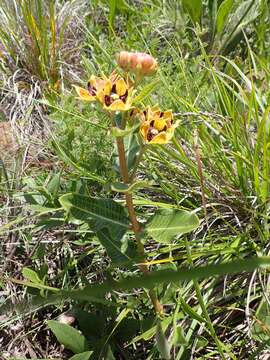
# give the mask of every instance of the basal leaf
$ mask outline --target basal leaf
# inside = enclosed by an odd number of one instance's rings
[[[22,269],[22,273],[24,277],[25,278],[31,282],[38,284],[42,283],[41,278],[40,280],[39,276],[36,271],[33,270],[27,267],[25,267]]]
[[[92,355],[93,351],[85,351],[87,352],[80,353],[75,355],[68,359],[71,360],[89,360],[90,356]]]
[[[69,349],[75,353],[75,354],[82,353],[90,349],[89,348],[89,347],[85,337],[77,330],[74,328],[66,324],[63,324],[57,321],[53,320],[49,320],[47,323],[49,328],[53,332],[60,344],[64,345],[67,349]]]
[[[163,243],[167,243],[171,241],[176,235],[180,235],[195,230],[199,225],[199,219],[195,214],[182,210],[173,209],[175,210],[161,210],[157,211],[155,215],[151,218],[146,227],[148,234],[154,238],[158,242]]]

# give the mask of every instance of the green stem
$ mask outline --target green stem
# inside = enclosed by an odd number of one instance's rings
[[[142,257],[142,263],[138,265],[140,269],[146,276],[150,272],[148,267],[145,262],[145,252],[143,243],[141,241],[141,228],[136,216],[133,202],[133,198],[131,193],[126,193],[125,196],[126,203],[129,216],[132,225],[132,229],[134,233],[136,241],[137,247],[137,251],[140,257]],[[122,137],[117,137],[116,141],[117,141],[118,154],[119,158],[120,171],[123,182],[127,184],[129,183],[129,177],[128,170],[125,153],[124,143]],[[156,312],[157,313],[162,313],[163,309],[162,305],[161,305],[156,296],[154,290],[149,290],[149,296]],[[122,125],[123,127],[125,123],[123,120]]]
[[[130,182],[131,184],[134,179],[136,175],[136,172],[141,161],[144,154],[146,150],[146,145],[141,144],[140,150],[138,155],[137,156],[133,169],[132,173],[130,175]]]
[[[224,360],[226,360],[221,344],[216,334],[215,330],[208,312],[203,299],[198,281],[194,279],[193,282],[197,298],[205,318],[210,333],[215,342],[220,354],[221,358]],[[189,243],[187,239],[186,238],[185,243],[187,254],[187,258],[190,265],[193,265],[193,262],[190,249]]]

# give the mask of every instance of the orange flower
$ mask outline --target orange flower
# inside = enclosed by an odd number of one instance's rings
[[[140,129],[140,133],[146,143],[151,144],[165,144],[169,142],[172,138],[174,134],[175,127],[179,124],[173,124],[173,115],[171,110],[164,111],[160,111],[160,109],[156,106],[154,107],[148,107],[141,115],[142,119]]]
[[[151,75],[157,70],[158,64],[156,60],[150,55],[145,53],[137,52],[133,52],[121,51],[117,56],[117,62],[120,67],[126,71],[130,70],[142,75],[147,76],[147,75]]]

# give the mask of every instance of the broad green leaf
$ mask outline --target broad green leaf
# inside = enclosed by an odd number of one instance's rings
[[[224,27],[230,11],[233,5],[234,1],[235,0],[226,0],[222,2],[218,9],[217,16],[216,24],[216,28],[218,33],[221,32]]]
[[[109,231],[105,228],[102,229],[98,231],[97,230],[97,235],[100,242],[105,248],[108,255],[111,259],[113,263],[117,264],[122,263],[127,263],[131,262],[132,259],[121,250],[122,244],[121,238],[112,237]]]
[[[156,337],[157,347],[162,359],[169,360],[171,359],[170,352],[170,347],[167,339],[165,335],[161,326],[160,321],[158,321],[157,326],[156,333]]]
[[[49,193],[55,196],[59,190],[60,184],[60,179],[61,173],[59,172],[52,177],[47,186],[47,189]]]
[[[93,351],[85,351],[87,352],[80,353],[75,355],[68,359],[71,360],[89,360],[90,356],[92,355]]]
[[[259,14],[259,2],[252,0],[248,0],[246,1],[240,1],[240,4],[236,11],[233,14],[231,21],[232,22],[231,26],[244,26],[255,20]]]
[[[85,221],[89,221],[91,219],[97,220],[100,228],[106,227],[112,229],[116,229],[116,232],[124,234],[129,224],[129,219],[128,219],[124,208],[119,204],[111,199],[95,198],[84,195],[74,193],[64,194],[66,195],[61,196],[59,200],[64,209],[70,213],[74,218]]]
[[[24,277],[25,278],[31,282],[35,284],[39,284],[42,283],[41,279],[40,279],[38,274],[33,270],[27,267],[25,267],[22,269],[22,273]]]
[[[47,323],[49,328],[53,332],[60,344],[64,345],[69,350],[73,351],[73,353],[77,354],[85,352],[89,350],[89,347],[86,339],[79,331],[72,327],[66,324],[63,324],[57,321],[53,320],[49,320]]]
[[[183,210],[176,210],[158,210],[154,216],[150,220],[147,224],[146,229],[149,235],[153,237],[157,242],[163,243],[167,243],[171,241],[175,236],[187,233],[196,229],[199,225],[199,221],[198,217],[194,214]]]
[[[199,22],[200,22],[201,15],[202,9],[202,0],[182,0],[183,8],[187,11],[191,18],[194,23]]]

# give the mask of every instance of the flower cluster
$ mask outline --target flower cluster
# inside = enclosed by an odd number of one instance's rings
[[[146,144],[164,144],[169,142],[173,136],[176,124],[173,124],[173,115],[171,110],[161,111],[157,106],[153,107],[148,107],[143,111],[133,106],[134,92],[134,85],[128,76],[125,78],[114,72],[108,77],[99,78],[92,75],[88,82],[86,90],[78,86],[74,86],[77,93],[80,99],[88,102],[96,101],[100,103],[105,110],[110,111],[126,111],[132,109],[131,113],[136,115],[140,120],[140,134]],[[122,51],[117,56],[117,61],[119,66],[126,71],[134,71],[137,77],[150,75],[157,70],[157,61],[150,55],[142,53]]]

